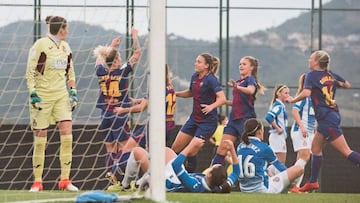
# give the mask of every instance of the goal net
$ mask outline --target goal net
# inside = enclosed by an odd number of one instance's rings
[[[0,83],[2,87],[0,91],[0,152],[0,190],[29,190],[34,180],[33,175],[32,157],[33,149],[33,133],[29,125],[29,93],[27,89],[25,75],[29,50],[36,38],[46,35],[47,29],[45,22],[46,16],[51,15],[63,16],[69,22],[69,34],[67,40],[72,50],[76,77],[76,83],[79,101],[79,106],[73,113],[73,159],[70,177],[74,185],[78,186],[80,190],[105,190],[110,184],[109,180],[105,177],[106,169],[105,161],[106,151],[104,143],[104,136],[98,127],[101,120],[100,109],[96,109],[96,103],[99,93],[98,80],[95,73],[95,59],[93,55],[94,48],[99,45],[109,45],[114,37],[121,36],[121,44],[118,49],[124,63],[132,53],[132,45],[130,29],[133,24],[139,31],[139,39],[143,54],[129,78],[129,95],[134,98],[143,98],[149,96],[149,63],[148,58],[149,32],[148,1],[136,1],[136,5],[127,5],[125,1],[114,1],[102,3],[98,1],[81,5],[66,1],[59,3],[50,3],[44,0],[39,10],[40,22],[33,20],[35,5],[19,4],[12,4],[11,0],[6,6],[8,14],[6,19],[0,19]],[[43,178],[44,190],[57,190],[60,176],[59,150],[60,142],[59,129],[55,126],[51,126],[48,131]],[[131,114],[131,132],[149,123],[149,111],[145,110],[141,113]],[[41,31],[40,36],[35,36],[35,31],[39,22]],[[156,90],[162,93],[164,88],[160,87]]]

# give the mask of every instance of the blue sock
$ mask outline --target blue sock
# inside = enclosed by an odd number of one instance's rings
[[[191,157],[187,157],[187,162],[186,167],[185,167],[189,174],[190,173],[194,173],[197,165],[197,157],[195,156],[189,156]]]
[[[318,177],[322,164],[323,158],[322,154],[321,156],[312,155],[311,158],[312,156],[311,163],[311,175],[309,181],[312,183],[317,182]]]
[[[105,163],[107,172],[112,172],[112,170],[115,158],[117,154],[115,153],[110,153],[112,152],[108,153],[107,152],[105,159]]]
[[[213,159],[211,165],[220,164],[224,164],[225,160],[225,155],[216,154]]]
[[[347,158],[352,162],[358,167],[360,167],[360,154],[358,152],[352,151],[348,156]]]

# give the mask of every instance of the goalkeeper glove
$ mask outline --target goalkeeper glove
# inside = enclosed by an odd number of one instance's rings
[[[77,92],[76,89],[71,89],[70,88],[69,93],[70,104],[71,106],[73,112],[75,108],[76,108],[78,104]]]
[[[30,95],[31,103],[34,108],[39,110],[43,110],[42,109],[40,105],[41,101],[42,103],[42,99],[37,95],[36,90],[32,90],[31,94]]]

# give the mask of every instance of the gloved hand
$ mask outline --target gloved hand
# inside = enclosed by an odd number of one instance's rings
[[[42,101],[42,100],[37,94],[36,90],[32,90],[31,94],[30,95],[31,103],[34,108],[40,110],[42,109],[40,105],[40,104]]]
[[[69,92],[70,103],[72,110],[73,112],[75,108],[76,108],[78,104],[77,92],[76,89],[70,89]]]

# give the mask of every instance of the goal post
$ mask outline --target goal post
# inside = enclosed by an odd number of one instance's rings
[[[165,1],[151,0],[150,3],[150,21],[149,44],[148,55],[150,68],[149,87],[150,122],[149,133],[150,175],[151,186],[150,191],[151,199],[158,202],[165,202],[165,167],[160,167],[165,165],[165,134],[166,130],[165,125],[165,93],[164,95],[165,75],[166,52],[165,48],[166,38],[165,22],[166,24],[165,7]]]

